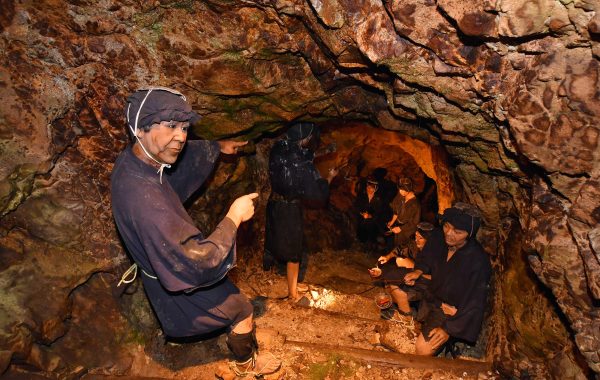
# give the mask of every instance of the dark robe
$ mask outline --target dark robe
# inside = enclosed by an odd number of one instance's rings
[[[309,201],[317,203],[324,203],[329,195],[329,186],[327,180],[321,178],[313,163],[314,154],[310,150],[301,148],[297,143],[287,140],[279,140],[272,148],[269,159],[269,175],[272,189],[272,193],[267,205],[266,222],[265,254],[263,262],[263,268],[268,269],[274,264],[274,260],[281,262],[301,262],[303,257],[303,210],[302,202]]]
[[[397,185],[393,182],[384,178],[385,179],[378,179],[378,186],[377,193],[384,203],[390,204],[398,193],[398,189]]]
[[[419,200],[415,197],[405,201],[403,197],[398,192],[398,194],[392,203],[392,208],[393,214],[397,215],[397,218],[394,224],[400,226],[401,230],[399,234],[393,234],[393,247],[387,247],[391,249],[396,248],[404,248],[408,245],[409,241],[413,240],[413,237],[420,219],[421,210]]]
[[[388,230],[386,224],[391,217],[391,210],[387,204],[375,193],[370,201],[366,192],[357,195],[357,197],[354,203],[354,209],[357,219],[357,237],[362,242],[375,242],[378,236],[383,236],[383,233]],[[361,214],[367,212],[373,217],[371,218],[365,219]]]
[[[451,259],[447,261],[448,248],[441,227],[433,231],[415,264],[415,269],[420,269],[425,274],[431,274],[432,278],[424,298],[432,308],[439,308],[442,302],[457,308],[457,313],[453,316],[447,316],[441,327],[451,336],[472,342],[476,341],[480,331],[487,300],[488,286],[491,275],[491,267],[489,258],[479,243],[473,238],[469,239],[466,244],[455,252]]]
[[[413,271],[415,268],[398,267],[396,263],[396,258],[392,258],[386,263],[381,266],[382,272],[381,279],[387,284],[400,286],[404,286],[404,279],[405,275]],[[416,262],[420,252],[416,245],[415,240],[409,241],[407,247],[397,256],[400,257],[410,259]]]
[[[211,332],[240,321],[252,314],[252,306],[226,276],[228,272],[236,263],[235,241],[237,229],[233,221],[225,217],[210,236],[204,238],[182,204],[200,187],[211,172],[220,153],[218,143],[205,141],[189,141],[173,167],[165,170],[161,184],[156,169],[137,158],[130,146],[120,154],[113,169],[111,181],[113,216],[127,250],[138,265],[144,288],[165,333],[173,337],[191,336]]]
[[[366,189],[367,179],[363,177],[359,177],[354,186],[354,193],[356,197],[362,196],[362,195],[366,194]]]

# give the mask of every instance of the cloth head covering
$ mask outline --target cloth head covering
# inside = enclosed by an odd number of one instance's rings
[[[453,207],[446,209],[441,219],[443,223],[449,222],[451,224],[457,229],[465,231],[469,233],[469,239],[475,236],[481,224],[481,216],[479,211],[475,206],[465,203],[457,202]]]
[[[287,136],[288,140],[295,141],[299,141],[311,136],[311,135],[316,127],[314,123],[310,122],[297,122],[290,127],[287,132]]]
[[[135,135],[138,129],[153,125],[162,121],[174,121],[196,123],[201,117],[191,109],[193,108],[188,104],[184,95],[175,90],[163,87],[151,87],[138,90],[127,98],[127,103],[125,110],[128,126]]]
[[[376,178],[372,176],[368,176],[367,179],[366,184],[368,185],[372,185],[376,187],[377,187],[379,183],[378,182]]]
[[[192,125],[200,119],[199,115],[193,111],[190,105],[188,104],[184,95],[177,91],[166,87],[151,87],[138,90],[127,98],[127,104],[125,108],[126,120],[134,139],[136,139],[146,155],[155,162],[160,165],[158,172],[160,176],[160,183],[162,183],[162,176],[164,168],[170,168],[171,165],[160,161],[148,152],[137,135],[138,129],[153,125],[162,121],[169,121],[190,122]]]
[[[434,225],[430,223],[426,222],[421,222],[417,224],[417,231],[423,238],[428,239],[432,232],[434,228]]]
[[[399,190],[403,190],[409,192],[413,191],[413,185],[411,180],[409,179],[411,178],[402,177],[404,178],[400,178],[398,182],[398,186]]]

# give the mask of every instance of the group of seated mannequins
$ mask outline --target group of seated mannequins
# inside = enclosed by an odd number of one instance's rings
[[[404,249],[416,231],[416,226],[420,218],[420,204],[413,191],[412,181],[407,178],[401,178],[396,184],[385,178],[386,172],[385,168],[376,168],[372,174],[363,181],[358,182],[355,190],[356,196],[354,207],[357,218],[357,237],[360,242],[365,244],[367,251],[378,251],[385,250],[391,254],[399,249]]]
[[[435,227],[429,223],[419,223],[414,234],[414,244],[409,244],[403,252],[396,252],[381,256],[378,261],[378,267],[370,270],[371,276],[382,282],[398,309],[390,308],[382,311],[382,318],[393,318],[395,313],[412,316],[411,303],[418,303],[418,308],[414,314],[415,319],[421,323],[421,330],[416,342],[416,353],[422,355],[436,355],[448,344],[458,340],[470,343],[476,342],[480,331],[487,301],[488,286],[491,274],[491,267],[488,256],[475,237],[482,221],[479,212],[474,206],[463,203],[456,203],[453,207],[446,209],[440,218],[440,227]]]

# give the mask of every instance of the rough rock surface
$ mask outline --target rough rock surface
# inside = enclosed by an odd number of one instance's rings
[[[180,1],[76,0],[0,1],[0,249],[2,253],[0,268],[0,372],[12,365],[25,365],[42,372],[71,376],[108,365],[92,357],[69,354],[69,342],[77,342],[85,322],[111,327],[99,330],[108,337],[126,329],[122,315],[112,303],[111,287],[98,287],[98,281],[114,281],[128,263],[110,214],[109,174],[115,158],[127,142],[122,108],[126,94],[143,85],[167,85],[183,91],[203,118],[195,133],[206,138],[237,136],[253,139],[281,130],[282,123],[299,118],[318,121],[359,119],[397,134],[400,142],[409,138],[446,150],[451,173],[443,179],[447,198],[474,201],[484,212],[486,224],[480,236],[494,259],[495,272],[487,354],[507,375],[580,379],[590,370],[600,373],[599,301],[600,297],[600,199],[598,195],[600,102],[600,4],[591,0],[480,1],[448,0],[376,1],[372,0]],[[240,161],[223,162],[200,201],[223,205],[208,216],[199,207],[191,210],[200,225],[208,229],[221,217],[233,196],[252,190],[268,191],[264,168],[269,145],[259,140]],[[254,246],[262,244],[260,219],[243,228],[239,239]],[[83,318],[96,301],[107,319]],[[136,310],[148,310],[142,299]]]

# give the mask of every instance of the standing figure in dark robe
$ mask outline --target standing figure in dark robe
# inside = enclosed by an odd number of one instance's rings
[[[303,202],[307,201],[324,204],[327,200],[329,195],[329,183],[337,174],[337,169],[330,169],[327,179],[322,178],[313,163],[314,153],[308,147],[317,143],[311,143],[311,138],[317,135],[317,127],[314,123],[306,122],[299,122],[292,125],[288,130],[285,138],[276,142],[271,151],[269,159],[269,174],[272,192],[267,205],[266,216],[266,233],[263,269],[268,270],[277,263],[285,263],[289,300],[307,306],[309,301],[306,297],[300,296],[298,282],[300,271],[300,262],[306,260],[304,253],[303,220]]]
[[[362,243],[366,244],[368,250],[373,250],[377,248],[378,238],[383,239],[383,235],[386,229],[386,221],[391,217],[391,211],[389,207],[380,197],[377,193],[378,183],[373,177],[368,177],[366,183],[365,193],[359,193],[356,198],[354,204],[355,213],[357,217],[357,228],[356,232],[358,240]]]
[[[397,194],[398,190],[397,186],[395,182],[387,179],[387,169],[382,167],[378,167],[373,170],[371,175],[378,183],[378,187],[377,192],[380,198],[384,203],[389,205]]]
[[[437,229],[432,232],[421,254],[423,260],[416,263],[415,270],[405,276],[405,284],[410,286],[425,274],[431,275],[431,281],[422,295],[417,318],[423,325],[416,343],[416,353],[422,355],[433,355],[440,350],[450,337],[473,343],[477,340],[481,327],[487,300],[488,287],[491,275],[491,268],[489,258],[475,237],[481,223],[480,213],[474,206],[463,203],[458,203],[446,210],[441,219],[443,229]]]
[[[412,181],[408,178],[401,178],[398,182],[398,193],[392,203],[392,210],[393,214],[391,218],[387,223],[387,227],[389,228],[388,243],[387,247],[389,251],[387,255],[388,260],[393,257],[403,256],[402,252],[405,251],[415,232],[420,219],[421,210],[419,201],[414,192]]]
[[[212,233],[206,236],[198,229],[182,204],[204,183],[221,153],[233,154],[247,142],[224,141],[216,142],[199,140],[186,143],[188,128],[200,118],[192,109],[182,94],[167,88],[157,87],[137,91],[128,98],[125,110],[132,143],[120,154],[113,168],[111,182],[113,216],[126,248],[136,264],[130,268],[136,273],[140,270],[144,289],[167,337],[176,338],[199,336],[221,330],[228,332],[227,344],[235,360],[223,370],[236,373],[263,374],[276,372],[281,363],[270,355],[258,355],[253,318],[253,305],[227,277],[228,271],[236,265],[236,234],[239,225],[254,216],[253,198],[258,197],[256,193],[245,195],[235,200],[224,218]]]

